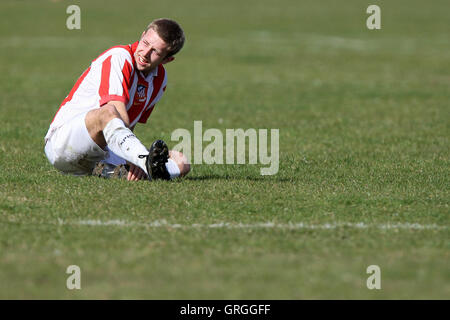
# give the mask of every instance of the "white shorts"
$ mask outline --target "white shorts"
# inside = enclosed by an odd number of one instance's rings
[[[77,175],[90,175],[97,162],[103,159],[107,156],[107,152],[101,149],[92,139],[89,134],[85,124],[85,119],[87,111],[75,117],[54,131],[47,141],[45,147],[45,153],[50,163],[57,169],[63,173]]]

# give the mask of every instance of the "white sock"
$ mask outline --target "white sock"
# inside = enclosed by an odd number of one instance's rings
[[[178,177],[180,174],[180,170],[178,166],[175,161],[169,158],[167,163],[165,165],[167,169],[171,179]]]
[[[102,131],[109,149],[111,149],[116,155],[138,166],[148,174],[146,168],[146,158],[139,158],[138,155],[145,155],[150,154],[148,150],[139,140],[130,129],[125,126],[124,122],[121,119],[115,118],[108,122],[108,123]]]

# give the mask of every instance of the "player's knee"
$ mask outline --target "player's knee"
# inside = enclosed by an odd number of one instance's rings
[[[102,122],[107,123],[111,120],[115,118],[120,118],[120,115],[115,106],[111,104],[106,104],[100,108],[100,115]]]
[[[182,177],[188,174],[190,170],[190,165],[188,161],[188,160],[184,154],[178,151],[172,150],[171,149],[169,154],[171,159],[176,163],[180,171],[180,177]]]
[[[112,119],[116,118],[120,119],[120,115],[115,106],[114,105],[106,104],[100,108],[89,111],[86,116],[85,120],[88,131],[91,136],[98,145],[103,145],[103,138],[99,137],[100,141],[96,137],[102,132],[105,127]]]

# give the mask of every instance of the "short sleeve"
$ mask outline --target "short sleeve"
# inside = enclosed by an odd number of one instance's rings
[[[112,100],[123,101],[126,105],[129,100],[129,90],[131,82],[133,70],[130,60],[131,58],[126,54],[116,50],[104,59],[101,65],[101,76],[99,89],[100,105],[101,106]]]

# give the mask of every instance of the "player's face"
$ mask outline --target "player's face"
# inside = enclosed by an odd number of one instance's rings
[[[169,62],[173,60],[173,57],[166,58],[168,52],[169,47],[158,35],[154,30],[150,29],[147,32],[143,33],[140,40],[134,55],[136,62],[136,68],[146,75],[156,68],[160,64]]]

